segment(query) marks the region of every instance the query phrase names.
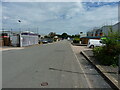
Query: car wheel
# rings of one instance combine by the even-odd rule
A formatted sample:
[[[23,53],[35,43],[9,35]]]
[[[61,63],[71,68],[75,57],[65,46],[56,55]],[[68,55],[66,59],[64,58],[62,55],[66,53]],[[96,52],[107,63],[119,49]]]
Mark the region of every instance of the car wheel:
[[[90,48],[94,48],[94,45],[91,45]]]

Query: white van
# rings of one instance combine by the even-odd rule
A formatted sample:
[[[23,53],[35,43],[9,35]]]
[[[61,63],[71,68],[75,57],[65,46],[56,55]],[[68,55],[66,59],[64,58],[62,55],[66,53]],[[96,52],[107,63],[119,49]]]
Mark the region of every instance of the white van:
[[[101,40],[91,39],[89,39],[87,47],[92,48],[96,47],[97,46],[103,46],[104,45]]]

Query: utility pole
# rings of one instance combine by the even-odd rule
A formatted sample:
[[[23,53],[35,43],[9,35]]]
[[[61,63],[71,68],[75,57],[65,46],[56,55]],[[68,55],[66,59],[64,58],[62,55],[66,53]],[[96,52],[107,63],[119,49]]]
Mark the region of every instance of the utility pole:
[[[12,33],[12,27],[11,29],[11,35]]]

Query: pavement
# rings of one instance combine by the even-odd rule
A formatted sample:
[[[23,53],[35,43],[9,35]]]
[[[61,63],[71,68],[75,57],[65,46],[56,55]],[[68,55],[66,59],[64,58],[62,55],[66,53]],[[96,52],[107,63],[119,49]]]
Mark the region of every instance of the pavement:
[[[82,55],[85,56],[85,57],[97,70],[106,80],[109,84],[117,90],[120,90],[120,86],[118,82],[119,82],[118,73],[118,67],[108,66],[102,65],[96,60],[95,59],[93,53],[93,51],[89,49],[83,49],[81,52]]]
[[[0,51],[13,50],[25,49],[23,48],[25,47],[15,47],[3,46],[5,47],[0,47]]]
[[[72,45],[75,46],[87,46],[87,44],[85,44],[75,43],[71,42]]]
[[[5,88],[108,88],[109,90],[112,88],[96,70],[83,56],[79,54],[79,50],[83,50],[85,48],[80,47],[78,50],[75,46],[72,46],[68,41],[64,40],[62,41],[61,41],[51,44],[36,45],[32,47],[16,50],[10,50],[2,51],[2,87]]]

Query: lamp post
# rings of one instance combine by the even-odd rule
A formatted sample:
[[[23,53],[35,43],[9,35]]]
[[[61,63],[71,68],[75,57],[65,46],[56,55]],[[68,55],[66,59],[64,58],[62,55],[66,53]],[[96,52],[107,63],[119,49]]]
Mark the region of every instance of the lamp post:
[[[19,30],[20,30],[21,33],[21,25],[19,23],[20,26]],[[21,20],[18,20],[18,22],[21,23]]]
[[[20,26],[21,20],[18,20],[20,28],[19,27],[19,31],[20,29],[19,34],[20,32],[19,37],[19,46],[22,47],[22,43],[21,32],[21,24]]]

